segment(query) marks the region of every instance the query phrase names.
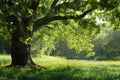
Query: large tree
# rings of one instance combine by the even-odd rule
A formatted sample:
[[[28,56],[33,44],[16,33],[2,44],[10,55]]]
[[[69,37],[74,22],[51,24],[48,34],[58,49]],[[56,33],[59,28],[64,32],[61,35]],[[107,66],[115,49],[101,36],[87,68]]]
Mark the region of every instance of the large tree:
[[[34,32],[37,30],[43,28],[41,27],[46,27],[51,28],[48,26],[46,26],[50,23],[54,21],[68,20],[72,19],[79,22],[80,25],[84,24],[83,25],[92,27],[92,25],[86,25],[92,23],[88,21],[91,21],[96,20],[96,17],[98,14],[106,13],[105,15],[101,15],[100,19],[101,18],[105,19],[106,20],[110,20],[110,18],[107,18],[110,13],[111,11],[111,13],[116,10],[118,13],[119,15],[119,0],[0,0],[0,22],[1,26],[0,27],[4,27],[7,26],[7,31],[8,29],[10,36],[11,34],[11,55],[12,61],[11,66],[22,66],[29,65],[33,67],[37,67],[37,65],[32,61],[30,51],[30,44],[33,32]],[[106,19],[103,17],[107,15]],[[116,16],[117,14],[115,15],[115,17],[119,17],[120,16]],[[86,19],[87,17],[87,21]],[[120,18],[116,18],[118,19]]]

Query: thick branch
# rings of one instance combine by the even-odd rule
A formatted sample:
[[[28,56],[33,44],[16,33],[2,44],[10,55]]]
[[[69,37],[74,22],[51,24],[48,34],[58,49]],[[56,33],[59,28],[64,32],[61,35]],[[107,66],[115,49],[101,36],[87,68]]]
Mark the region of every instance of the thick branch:
[[[87,16],[87,12],[88,13],[94,10],[95,9],[90,9],[86,11],[80,15],[76,16],[56,16],[50,17],[46,17],[39,19],[38,20],[34,22],[34,31],[38,29],[43,25],[45,25],[53,21],[59,20],[63,20],[74,19],[80,19],[84,17],[86,14]]]
[[[30,9],[32,9],[35,13],[39,5],[40,1],[41,0],[36,1],[38,2],[35,1],[34,0],[29,8]]]
[[[58,0],[54,0],[52,4],[50,9],[54,9],[58,2]]]
[[[23,22],[25,22],[26,26],[30,24],[29,23],[33,21],[32,17],[33,19],[33,17],[36,13],[39,6],[39,4],[41,0],[36,0],[38,1],[32,1],[32,3],[30,7],[28,8],[31,9],[34,11],[33,15],[28,18],[22,18]],[[26,25],[26,23],[27,23],[27,24]]]

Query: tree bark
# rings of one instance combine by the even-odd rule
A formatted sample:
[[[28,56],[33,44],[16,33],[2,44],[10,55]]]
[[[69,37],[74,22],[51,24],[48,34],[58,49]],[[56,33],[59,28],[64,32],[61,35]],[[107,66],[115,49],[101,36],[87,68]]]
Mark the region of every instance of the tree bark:
[[[30,50],[30,44],[26,44],[21,41],[20,42],[21,33],[17,31],[14,31],[12,35],[11,42],[11,55],[12,61],[11,65],[14,66],[24,66],[31,63],[31,59]]]
[[[19,30],[15,30],[12,35],[11,40],[11,57],[12,61],[10,65],[6,67],[12,67],[10,66],[17,67],[23,67],[27,65],[33,68],[42,69],[46,69],[44,70],[48,69],[44,67],[36,64],[34,63],[31,57],[30,48],[30,44],[27,44],[21,41],[20,40],[20,39],[22,35],[20,31]]]

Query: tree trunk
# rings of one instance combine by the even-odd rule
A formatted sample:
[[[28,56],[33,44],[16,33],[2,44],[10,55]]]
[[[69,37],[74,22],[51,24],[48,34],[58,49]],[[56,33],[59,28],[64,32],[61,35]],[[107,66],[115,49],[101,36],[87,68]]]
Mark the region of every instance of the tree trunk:
[[[14,31],[13,35],[12,33],[11,44],[11,55],[12,61],[11,65],[14,66],[24,66],[28,64],[32,64],[33,63],[31,58],[30,51],[30,44],[25,44],[24,42],[20,41],[21,33],[17,31]]]
[[[32,60],[30,52],[30,44],[27,44],[21,41],[20,42],[21,35],[23,38],[23,36],[20,31],[19,33],[19,30],[15,30],[12,35],[11,40],[11,55],[12,61],[10,65],[7,67],[11,66],[18,67],[23,67],[27,65],[33,68],[42,69],[46,69],[44,70],[48,69],[44,67],[39,65],[35,64]],[[27,34],[26,32],[25,36]]]

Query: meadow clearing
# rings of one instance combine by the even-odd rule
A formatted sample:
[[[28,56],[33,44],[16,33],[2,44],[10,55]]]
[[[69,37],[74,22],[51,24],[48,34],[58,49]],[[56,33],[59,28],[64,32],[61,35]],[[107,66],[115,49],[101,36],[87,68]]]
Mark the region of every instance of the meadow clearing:
[[[68,60],[64,58],[58,57],[46,56],[38,57],[34,57],[33,59],[36,63],[41,65],[47,68],[49,70],[41,70],[33,69],[27,66],[24,68],[5,68],[6,65],[10,64],[10,56],[6,55],[0,55],[0,80],[120,80],[120,61],[94,61],[76,60]]]

